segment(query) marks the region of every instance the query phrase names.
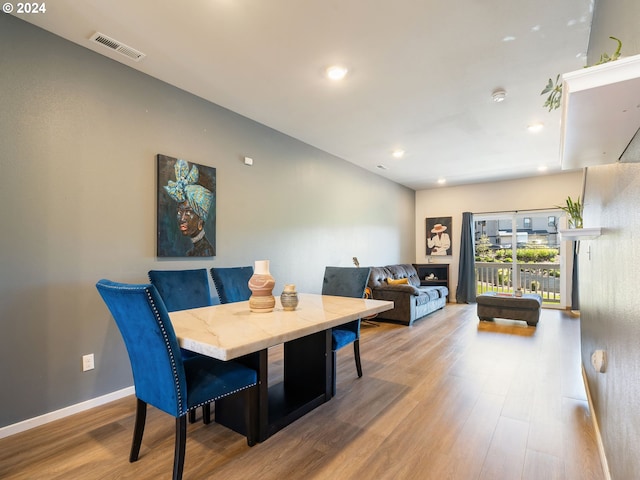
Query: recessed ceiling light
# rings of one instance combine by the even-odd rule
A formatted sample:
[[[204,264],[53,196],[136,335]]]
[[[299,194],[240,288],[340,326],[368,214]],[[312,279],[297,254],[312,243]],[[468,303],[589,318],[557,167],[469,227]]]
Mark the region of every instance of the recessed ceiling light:
[[[347,68],[339,65],[335,65],[330,67],[326,69],[326,74],[329,79],[335,81],[341,80],[345,77],[348,72]]]
[[[538,167],[538,171],[543,172],[547,171],[548,169],[547,165],[541,165]]]
[[[540,131],[544,128],[544,124],[539,122],[537,123],[529,124],[527,128],[529,132],[535,133]]]
[[[442,185],[446,183],[446,179],[444,178],[439,178],[437,181],[438,184]]]
[[[516,37],[514,36],[509,36],[511,35],[503,37],[502,41],[505,42],[510,42],[516,40]]]
[[[392,156],[397,159],[399,159],[403,157],[405,153],[405,151],[401,149],[397,149],[392,152]]]
[[[503,88],[498,88],[492,92],[492,97],[494,102],[499,103],[504,101],[506,97],[506,92]]]

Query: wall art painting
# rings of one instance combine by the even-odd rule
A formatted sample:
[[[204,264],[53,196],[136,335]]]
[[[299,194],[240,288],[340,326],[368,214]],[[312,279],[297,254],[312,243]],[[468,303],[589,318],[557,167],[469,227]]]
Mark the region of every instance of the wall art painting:
[[[452,223],[452,217],[434,217],[430,218],[426,218],[426,254],[436,256],[445,256],[452,255],[451,248],[451,237],[452,233],[451,229]]]
[[[185,160],[157,154],[157,257],[210,257],[216,255],[215,245],[216,235],[216,168],[189,162]]]

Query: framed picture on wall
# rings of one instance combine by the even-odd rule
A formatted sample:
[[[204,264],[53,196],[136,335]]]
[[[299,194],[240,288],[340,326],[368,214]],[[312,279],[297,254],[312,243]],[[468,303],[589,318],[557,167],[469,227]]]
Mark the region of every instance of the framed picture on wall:
[[[452,254],[451,249],[452,221],[452,217],[433,217],[431,218],[426,218],[426,254],[429,256],[447,256]]]
[[[208,257],[215,256],[216,224],[216,168],[190,163],[185,160],[157,154],[157,257]]]

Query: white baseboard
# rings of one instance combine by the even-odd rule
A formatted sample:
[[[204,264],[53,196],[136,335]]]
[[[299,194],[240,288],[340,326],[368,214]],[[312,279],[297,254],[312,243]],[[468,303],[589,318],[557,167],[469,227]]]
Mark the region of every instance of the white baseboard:
[[[584,365],[582,365],[582,371],[583,381],[586,392],[589,407],[591,416],[595,431],[598,448],[604,474],[606,480],[611,480],[611,476],[608,465],[600,431],[591,396],[588,384],[588,380],[585,372]]]
[[[103,396],[92,399],[52,412],[45,414],[10,425],[0,428],[0,438],[4,438],[48,423],[107,403],[111,402],[130,395],[135,394],[135,388],[132,386],[108,394]]]

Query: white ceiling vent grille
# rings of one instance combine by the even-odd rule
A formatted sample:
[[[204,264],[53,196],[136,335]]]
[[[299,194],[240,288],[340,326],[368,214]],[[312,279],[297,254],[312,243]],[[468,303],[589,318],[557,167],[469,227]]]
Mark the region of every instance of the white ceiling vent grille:
[[[96,43],[98,43],[131,59],[135,61],[139,61],[147,55],[114,39],[101,33],[97,32],[92,35],[90,40]]]

